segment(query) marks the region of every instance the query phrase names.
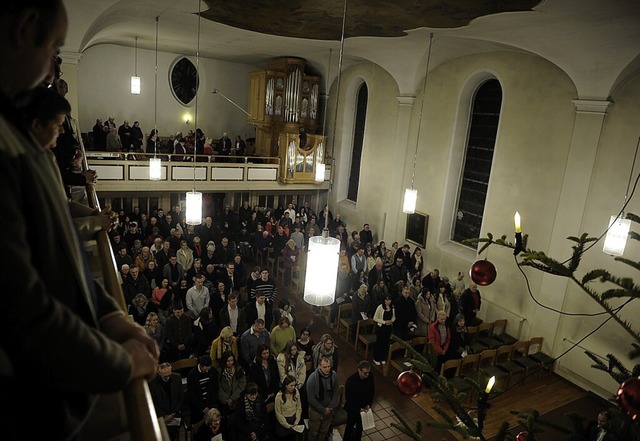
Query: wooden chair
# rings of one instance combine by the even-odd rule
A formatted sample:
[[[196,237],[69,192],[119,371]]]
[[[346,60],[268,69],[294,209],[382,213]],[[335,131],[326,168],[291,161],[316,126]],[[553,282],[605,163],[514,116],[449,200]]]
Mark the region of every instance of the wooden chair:
[[[518,347],[514,347],[512,354],[512,360],[516,363],[521,366],[525,369],[525,374],[523,380],[523,384],[527,378],[532,377],[535,373],[538,377],[542,368],[541,364],[537,361],[533,359],[528,357],[529,341],[522,341],[523,345],[519,345]]]
[[[478,334],[479,326],[469,326],[467,327],[470,345],[476,342],[478,338]]]
[[[417,336],[410,340],[410,344],[417,352],[422,354],[426,354],[427,352],[428,337],[426,336]]]
[[[517,342],[513,345],[503,346],[512,348],[507,361],[496,362],[496,366],[509,374],[508,387],[514,384],[514,377],[520,377],[518,382],[522,383],[526,375],[526,368],[514,361],[514,353],[516,358],[520,356],[523,348],[526,348],[528,342]]]
[[[462,362],[462,359],[451,359],[443,363],[441,367],[440,375],[447,378],[448,383],[452,385],[456,393],[465,392],[469,391],[471,389],[471,385],[464,380],[460,374],[460,370]]]
[[[181,375],[181,382],[182,382],[185,399],[182,404],[180,427],[184,432],[184,439],[188,440],[192,437],[193,431],[193,427],[191,423],[190,409],[187,398],[187,373],[197,365],[197,358],[187,358],[178,360],[171,363],[172,371]]]
[[[347,420],[347,414],[344,408],[344,393],[345,386],[340,384],[339,389],[339,404],[337,408],[333,411],[332,422],[332,427],[336,428],[346,424]]]
[[[480,358],[480,354],[471,354],[466,356],[461,360],[459,372],[458,376],[462,378],[467,377],[474,380],[474,381],[479,382],[479,378],[480,374],[478,368]],[[469,402],[473,402],[475,389],[470,387],[467,391],[467,399]],[[464,383],[468,385],[465,381]]]
[[[306,264],[303,261],[306,254],[301,252],[299,255],[299,260],[298,265],[294,266],[292,269],[291,281],[290,286],[299,290],[302,288],[303,284],[304,276],[304,272],[306,268]]]
[[[183,379],[183,383],[187,382],[186,381],[186,376],[191,369],[197,366],[197,358],[189,358],[185,359],[181,359],[171,363],[172,371],[180,374]]]
[[[346,330],[345,335],[345,339],[349,344],[349,338],[351,323],[352,303],[342,303],[338,308],[336,329],[335,330],[338,335],[340,335],[340,330],[341,326],[344,326]]]
[[[492,322],[488,323],[481,323],[478,327],[478,335],[474,342],[471,342],[470,346],[472,353],[480,353],[486,349],[495,349],[488,346],[487,341],[492,334],[493,326]]]
[[[494,322],[493,337],[498,340],[505,344],[510,345],[514,345],[518,340],[510,335],[506,331],[508,323],[506,319],[499,319]]]
[[[376,324],[374,320],[370,318],[365,320],[359,320],[357,323],[356,333],[355,348],[356,352],[358,350],[358,346],[361,341],[364,344],[365,348],[364,358],[367,359],[368,354],[369,346],[375,344],[377,339],[377,336],[375,332],[375,328]]]
[[[495,349],[488,349],[480,353],[480,357],[478,365],[478,369],[480,373],[479,380],[483,386],[482,382],[486,383],[491,377],[495,377],[496,385],[498,387],[504,389],[508,382],[508,374],[494,365],[496,360],[497,350]]]
[[[386,363],[383,367],[383,374],[387,377],[389,370],[389,366],[393,364],[393,367],[397,369],[399,372],[403,372],[408,367],[404,365],[409,359],[407,356],[407,350],[403,348],[401,342],[393,342],[389,347],[388,353],[386,359]]]
[[[543,337],[534,337],[529,340],[528,358],[532,359],[540,364],[542,368],[540,372],[545,371],[549,373],[553,372],[553,366],[555,362],[555,358],[551,357],[548,355],[542,352]]]

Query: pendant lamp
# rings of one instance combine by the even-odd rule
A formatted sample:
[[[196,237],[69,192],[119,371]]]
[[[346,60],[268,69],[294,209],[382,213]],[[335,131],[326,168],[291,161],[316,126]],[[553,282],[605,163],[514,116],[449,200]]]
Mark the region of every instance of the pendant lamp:
[[[186,223],[189,225],[200,225],[202,222],[202,193],[196,191],[196,152],[197,150],[194,145],[193,162],[193,190],[186,193]],[[201,5],[200,0],[198,0],[198,17],[197,36],[196,59],[196,82],[199,82],[199,53],[200,41],[201,19]],[[198,114],[198,84],[196,83],[195,105],[194,116],[194,127],[197,128]]]
[[[428,74],[430,62],[433,37],[433,32],[430,36],[425,73],[421,105],[418,123],[418,128],[417,132],[412,175],[411,187],[405,189],[403,205],[403,212],[407,214],[414,214],[416,209],[417,201],[417,189],[414,188],[415,172],[421,126],[422,120]]]
[[[305,286],[303,298],[305,302],[315,306],[329,306],[335,301],[335,294],[339,261],[340,243],[338,239],[329,237],[328,222],[328,208],[323,212],[325,216],[324,228],[321,236],[310,237],[308,246]],[[342,27],[336,93],[336,103],[332,141],[332,152],[331,156],[333,159],[333,149],[335,145],[335,136],[338,111],[337,110],[340,86],[344,45],[347,5],[347,0],[344,1]],[[329,201],[333,182],[331,178],[328,194]],[[330,170],[333,175],[334,166]]]

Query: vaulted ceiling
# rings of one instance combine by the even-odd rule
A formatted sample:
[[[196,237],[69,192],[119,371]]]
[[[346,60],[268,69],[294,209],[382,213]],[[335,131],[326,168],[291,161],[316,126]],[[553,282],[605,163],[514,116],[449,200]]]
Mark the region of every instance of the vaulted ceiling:
[[[513,0],[505,3],[492,0],[348,0],[345,24],[344,66],[367,61],[378,64],[396,79],[400,94],[413,94],[424,73],[429,33],[435,32],[430,69],[450,60],[469,54],[500,50],[518,51],[537,55],[556,65],[572,79],[581,99],[603,99],[609,96],[618,84],[640,69],[640,0]],[[90,47],[102,44],[133,46],[137,36],[139,48],[155,49],[155,18],[159,17],[159,50],[178,54],[195,55],[198,38],[198,9],[201,13],[199,56],[249,64],[259,68],[265,67],[267,59],[283,56],[298,56],[306,59],[311,70],[330,79],[335,76],[335,60],[339,44],[344,7],[343,0],[290,0],[283,2],[259,0],[155,0],[65,0],[70,18],[70,28],[65,49],[68,56],[79,55]],[[331,48],[333,65],[329,73]]]

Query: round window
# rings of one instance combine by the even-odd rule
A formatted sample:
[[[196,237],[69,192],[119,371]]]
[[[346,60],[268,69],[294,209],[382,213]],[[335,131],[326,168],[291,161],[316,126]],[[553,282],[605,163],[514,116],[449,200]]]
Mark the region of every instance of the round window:
[[[183,57],[174,64],[171,70],[170,82],[172,91],[177,100],[184,106],[188,105],[195,97],[199,86],[199,76],[195,65],[190,60],[185,57]]]

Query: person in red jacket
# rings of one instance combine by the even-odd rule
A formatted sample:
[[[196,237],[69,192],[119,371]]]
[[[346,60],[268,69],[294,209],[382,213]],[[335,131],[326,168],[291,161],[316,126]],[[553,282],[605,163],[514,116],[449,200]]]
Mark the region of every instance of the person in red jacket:
[[[438,311],[436,321],[429,326],[429,341],[434,348],[437,358],[435,369],[438,373],[442,364],[446,359],[451,339],[451,334],[450,330],[446,324],[447,317],[447,313],[443,311]]]

